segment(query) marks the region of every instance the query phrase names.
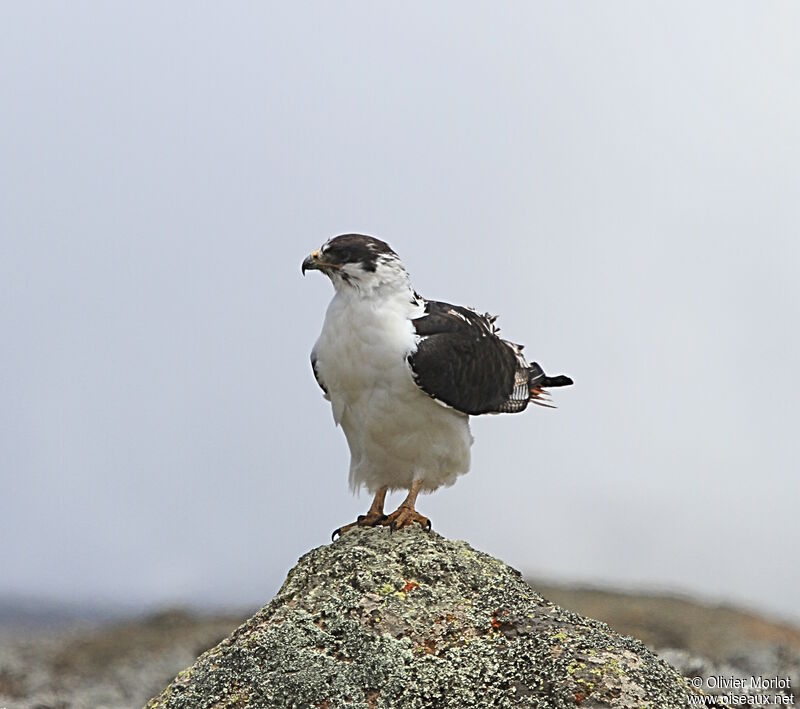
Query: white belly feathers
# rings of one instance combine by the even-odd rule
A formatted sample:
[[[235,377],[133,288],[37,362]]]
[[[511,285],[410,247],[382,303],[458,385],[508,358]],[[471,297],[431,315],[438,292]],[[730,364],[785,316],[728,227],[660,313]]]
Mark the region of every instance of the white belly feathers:
[[[336,423],[342,426],[351,451],[350,486],[355,489],[365,485],[371,493],[385,485],[392,489],[409,487],[414,480],[423,480],[423,489],[429,491],[455,482],[456,477],[469,469],[472,438],[469,431],[468,416],[438,404],[414,384],[406,357],[416,349],[416,335],[410,319],[422,315],[422,307],[409,302],[407,297],[379,301],[359,298],[356,294],[338,293],[330,303],[321,334],[314,348],[318,375],[328,391]]]

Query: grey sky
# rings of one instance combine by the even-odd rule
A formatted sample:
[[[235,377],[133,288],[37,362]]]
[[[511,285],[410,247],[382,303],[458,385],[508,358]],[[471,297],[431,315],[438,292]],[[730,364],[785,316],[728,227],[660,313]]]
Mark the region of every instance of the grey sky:
[[[797,597],[800,310],[800,53],[797,3],[361,3],[5,3],[0,8],[0,549],[0,592],[138,604],[267,602],[296,558],[368,506],[347,491],[347,446],[313,380],[307,360],[332,290],[317,273],[301,279],[300,261],[330,235],[357,230],[384,238],[401,254],[420,293],[498,313],[503,332],[549,371],[573,375],[577,386],[555,394],[560,409],[474,420],[473,472],[418,505],[439,530],[542,576],[691,591],[800,619]]]

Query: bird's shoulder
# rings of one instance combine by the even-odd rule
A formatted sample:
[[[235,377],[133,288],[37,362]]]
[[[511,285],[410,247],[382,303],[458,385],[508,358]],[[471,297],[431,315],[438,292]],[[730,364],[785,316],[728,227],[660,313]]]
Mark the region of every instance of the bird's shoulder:
[[[424,314],[412,319],[416,334],[421,337],[427,337],[433,335],[451,333],[460,333],[465,334],[469,332],[481,336],[490,335],[497,336],[498,329],[495,325],[496,316],[486,313],[480,313],[474,308],[451,304],[446,302],[420,299],[421,304],[424,308]]]

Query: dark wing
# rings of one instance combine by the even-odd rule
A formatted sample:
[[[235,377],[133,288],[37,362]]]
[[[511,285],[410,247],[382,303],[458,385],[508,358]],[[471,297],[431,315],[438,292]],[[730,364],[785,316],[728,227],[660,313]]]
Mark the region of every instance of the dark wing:
[[[317,368],[317,361],[316,352],[312,350],[310,358],[313,372],[316,380],[318,384],[323,391],[325,396],[325,399],[329,400],[329,394],[327,389],[324,383],[321,378]]]
[[[529,368],[521,354],[521,347],[500,338],[494,325],[494,317],[480,314],[470,309],[441,302],[428,301],[423,316],[412,321],[419,339],[417,350],[408,357],[416,385],[438,401],[464,413],[474,415],[488,413],[512,413],[523,410],[531,399]]]

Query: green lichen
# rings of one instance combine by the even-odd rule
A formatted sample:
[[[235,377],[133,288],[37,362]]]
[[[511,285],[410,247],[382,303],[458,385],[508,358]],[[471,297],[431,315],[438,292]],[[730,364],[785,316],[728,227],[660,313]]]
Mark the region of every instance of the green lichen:
[[[620,665],[618,660],[615,658],[610,658],[604,665],[604,669],[615,674],[620,675],[624,673]]]
[[[586,663],[574,661],[569,663],[567,667],[567,674],[573,675],[576,671],[586,669]]]
[[[310,551],[295,566],[273,601],[174,680],[147,709],[275,708],[436,709],[505,708],[567,709],[576,706],[576,695],[593,707],[685,707],[688,689],[675,671],[634,640],[617,635],[603,624],[553,606],[533,591],[514,569],[466,545],[414,528],[390,535],[386,529],[355,528],[333,544]]]

